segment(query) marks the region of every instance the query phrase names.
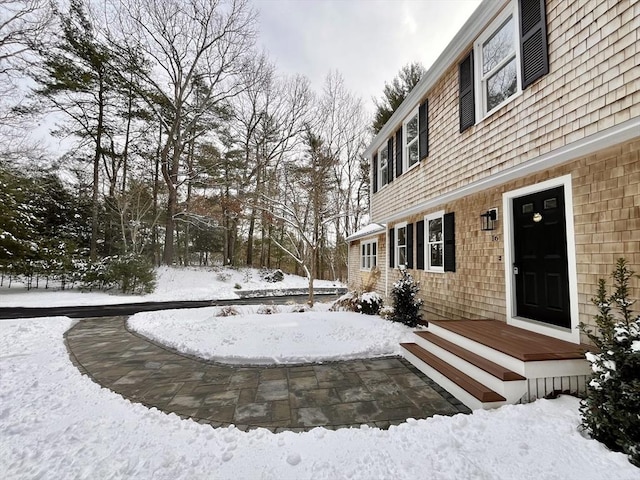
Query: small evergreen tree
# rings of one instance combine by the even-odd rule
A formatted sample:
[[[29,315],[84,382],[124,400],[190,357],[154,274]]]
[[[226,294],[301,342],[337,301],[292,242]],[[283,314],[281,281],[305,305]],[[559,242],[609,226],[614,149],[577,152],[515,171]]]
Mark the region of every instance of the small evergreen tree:
[[[640,467],[640,416],[638,410],[640,403],[640,316],[634,317],[630,307],[636,302],[629,299],[629,282],[635,273],[628,269],[625,259],[620,258],[612,275],[614,282],[614,291],[612,295],[607,294],[605,280],[600,278],[596,297],[591,300],[598,308],[599,312],[594,319],[598,328],[595,332],[584,324],[580,324],[580,328],[599,350],[599,353],[587,353],[587,359],[591,362],[593,373],[589,386],[587,397],[581,405],[582,425],[591,435],[611,449],[625,453],[633,464]],[[619,316],[613,314],[616,309]]]
[[[419,291],[419,285],[407,271],[406,269],[402,269],[400,279],[394,283],[391,294],[393,303],[393,313],[391,320],[402,323],[410,327],[416,327],[422,320],[419,310],[423,302],[415,296]]]

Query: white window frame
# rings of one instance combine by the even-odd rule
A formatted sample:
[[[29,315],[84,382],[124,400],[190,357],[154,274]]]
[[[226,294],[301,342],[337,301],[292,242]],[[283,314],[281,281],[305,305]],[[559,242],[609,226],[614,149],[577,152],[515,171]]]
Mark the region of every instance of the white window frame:
[[[386,141],[384,145],[378,151],[378,190],[382,189],[385,186],[389,183],[388,174],[388,161],[389,163],[388,154],[388,147]],[[382,157],[383,153],[387,157],[387,161],[383,169],[382,165]],[[383,183],[383,171],[387,181]]]
[[[377,266],[378,240],[368,240],[366,241],[360,241],[360,270],[365,271],[370,271]]]
[[[407,249],[407,222],[401,222],[403,223],[396,224],[394,228],[395,230],[395,243],[394,247],[395,255],[395,268],[399,269],[406,267]],[[404,229],[405,232],[404,237],[405,241],[404,245],[399,245],[399,230]],[[400,248],[404,248],[405,253],[404,257],[405,259],[405,263],[400,263]]]
[[[412,113],[407,116],[403,122],[402,138],[403,144],[402,148],[403,154],[403,170],[406,171],[420,164],[420,160],[419,141],[420,131],[419,108],[416,108]],[[407,133],[408,133],[407,124],[415,117],[417,125],[416,137],[409,143]],[[414,144],[416,144],[418,148],[418,157],[415,163],[409,166],[409,148]]]
[[[483,32],[474,43],[474,84],[476,103],[476,117],[479,121],[488,116],[519,96],[522,92],[520,43],[520,24],[517,5],[516,1],[511,1],[499,15]],[[501,62],[486,75],[483,75],[482,58],[482,46],[487,41],[500,29],[510,16],[512,17],[514,26],[513,39],[514,43],[516,70],[516,92],[490,110],[487,109],[486,81],[490,77],[498,70],[509,62],[514,57],[510,56]]]
[[[445,211],[441,210],[427,215],[424,218],[425,233],[424,236],[424,243],[425,271],[444,273],[444,263],[445,259],[444,244],[445,240],[444,227],[444,217]],[[429,231],[429,221],[434,219],[441,219],[442,236],[441,241],[435,242],[430,242]],[[438,243],[442,245],[442,266],[431,266],[431,255],[430,246]]]

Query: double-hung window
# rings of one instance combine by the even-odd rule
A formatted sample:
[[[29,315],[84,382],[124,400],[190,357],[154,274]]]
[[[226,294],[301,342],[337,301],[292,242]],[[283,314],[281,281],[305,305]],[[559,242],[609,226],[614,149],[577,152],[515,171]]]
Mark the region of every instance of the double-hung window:
[[[417,110],[403,123],[404,141],[404,147],[405,170],[407,170],[414,165],[419,162],[420,158],[419,145],[419,127],[418,112]]]
[[[378,168],[378,174],[379,188],[381,188],[388,183],[388,160],[389,162],[388,153],[388,149],[385,143],[384,146],[379,150],[378,159],[379,157]]]
[[[481,99],[478,118],[481,118],[502,105],[510,98],[520,91],[520,66],[518,36],[518,25],[515,16],[515,8],[511,5],[498,17],[476,42],[474,50],[476,55],[477,77],[478,81],[476,87],[477,97]]]
[[[459,116],[461,133],[474,125],[515,98],[521,92],[549,72],[546,14],[546,4],[544,0],[511,0],[503,10],[475,41],[472,50],[458,63],[459,75]]]
[[[397,267],[402,267],[406,266],[407,262],[407,229],[406,222],[397,226],[395,235],[396,239],[396,255],[395,255]]]
[[[377,266],[377,240],[371,240],[373,241],[361,242],[361,270],[371,270]]]
[[[444,221],[443,223],[444,212],[440,211],[425,217],[426,240],[425,244],[426,252],[426,269],[432,271],[444,271]]]

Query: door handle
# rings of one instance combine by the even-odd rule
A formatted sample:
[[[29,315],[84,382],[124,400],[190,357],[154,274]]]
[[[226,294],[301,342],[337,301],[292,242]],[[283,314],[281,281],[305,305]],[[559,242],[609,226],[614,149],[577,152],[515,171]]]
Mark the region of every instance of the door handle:
[[[519,273],[519,269],[518,267],[514,265],[513,267],[513,271],[514,275],[518,275]]]

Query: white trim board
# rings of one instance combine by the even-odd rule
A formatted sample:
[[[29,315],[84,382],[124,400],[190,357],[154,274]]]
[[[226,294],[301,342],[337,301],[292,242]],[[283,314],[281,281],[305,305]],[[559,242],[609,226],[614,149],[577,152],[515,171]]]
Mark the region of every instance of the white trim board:
[[[441,205],[503,184],[521,177],[537,173],[590,154],[640,137],[640,117],[635,117],[618,125],[579,140],[570,144],[538,157],[469,184],[463,187],[427,200],[416,205],[383,218],[376,219],[376,223],[387,223],[396,221],[402,218],[421,213],[424,211]]]
[[[507,324],[555,338],[578,344],[580,343],[578,299],[578,287],[576,260],[575,237],[573,206],[572,179],[570,174],[507,192],[503,193],[504,249],[504,264],[506,295],[506,312]],[[518,317],[516,315],[515,286],[515,277],[513,273],[514,243],[512,199],[549,189],[564,186],[564,191],[568,276],[571,328],[568,329]]]

